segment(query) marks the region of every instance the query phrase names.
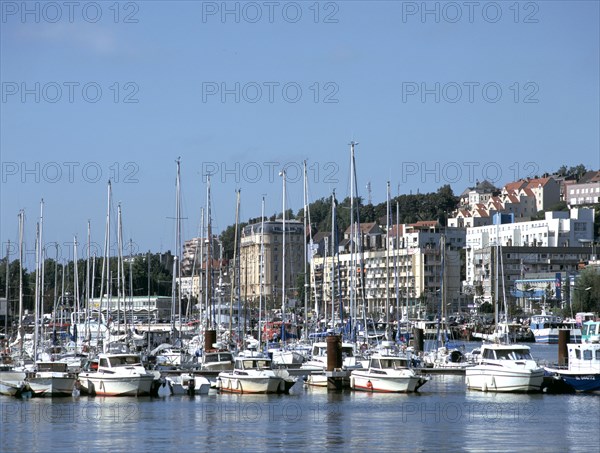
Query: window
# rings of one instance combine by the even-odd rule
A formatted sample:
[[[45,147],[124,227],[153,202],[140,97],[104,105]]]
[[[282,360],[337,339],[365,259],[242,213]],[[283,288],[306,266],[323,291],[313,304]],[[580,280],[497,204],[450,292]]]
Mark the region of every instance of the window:
[[[583,351],[583,359],[586,360],[592,360],[592,351],[588,349]]]

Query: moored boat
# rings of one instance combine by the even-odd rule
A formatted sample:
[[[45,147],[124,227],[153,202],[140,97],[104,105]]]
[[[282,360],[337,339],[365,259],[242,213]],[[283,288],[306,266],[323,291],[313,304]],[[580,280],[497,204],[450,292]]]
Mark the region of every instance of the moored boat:
[[[140,396],[150,394],[155,375],[149,372],[143,367],[139,356],[134,354],[100,354],[98,358],[88,363],[79,375],[82,391],[89,394],[107,396]]]
[[[257,356],[253,357],[242,357],[236,357],[233,370],[219,373],[217,387],[221,392],[238,393],[283,393],[286,387],[284,379],[276,374],[271,368],[271,361],[269,358]]]
[[[38,362],[36,365],[36,371],[25,379],[26,383],[31,390],[34,396],[72,396],[77,379],[75,374],[68,372],[67,368],[68,366],[66,362]]]
[[[585,342],[578,344],[567,343],[568,359],[568,368],[548,367],[544,368],[547,372],[556,376],[561,379],[577,392],[600,392],[600,342]]]
[[[466,385],[468,389],[497,392],[531,392],[540,391],[543,383],[544,370],[532,359],[529,347],[524,345],[488,344],[483,344],[480,349],[478,363],[474,366],[466,368]]]
[[[376,353],[370,359],[369,368],[365,370],[356,370],[352,371],[350,379],[350,389],[359,390],[374,392],[415,392],[430,379],[416,373],[414,369],[408,367],[409,362],[408,358]]]

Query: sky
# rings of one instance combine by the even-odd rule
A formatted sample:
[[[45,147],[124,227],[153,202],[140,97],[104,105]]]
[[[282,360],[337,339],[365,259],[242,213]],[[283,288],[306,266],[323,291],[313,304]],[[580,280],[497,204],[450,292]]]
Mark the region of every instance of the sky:
[[[339,1],[259,2],[144,1],[138,2],[1,2],[0,49],[1,255],[18,240],[18,212],[25,211],[25,251],[31,267],[40,201],[44,200],[43,238],[49,257],[72,259],[72,240],[77,236],[79,257],[85,257],[88,219],[91,226],[92,253],[102,254],[106,228],[108,179],[112,180],[111,249],[115,250],[117,204],[121,203],[123,239],[137,252],[174,250],[175,238],[176,160],[180,157],[183,240],[199,235],[201,209],[206,206],[206,174],[211,173],[212,230],[218,232],[235,222],[236,190],[241,189],[241,221],[260,216],[262,195],[269,216],[283,209],[281,169],[287,173],[286,207],[296,212],[303,207],[302,165],[307,162],[309,201],[329,196],[334,189],[339,199],[350,195],[350,141],[356,141],[356,169],[359,195],[376,203],[386,200],[386,181],[390,181],[392,195],[434,191],[449,183],[456,194],[486,178],[499,186],[517,179],[580,164],[592,169],[600,169],[600,34],[600,10],[598,1],[466,2]]]

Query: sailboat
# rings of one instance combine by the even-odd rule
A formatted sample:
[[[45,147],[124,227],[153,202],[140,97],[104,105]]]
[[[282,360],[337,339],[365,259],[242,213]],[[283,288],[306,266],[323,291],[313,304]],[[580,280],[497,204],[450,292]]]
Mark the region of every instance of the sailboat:
[[[25,381],[34,396],[51,396],[72,395],[77,377],[67,371],[67,363],[56,362],[56,363],[38,361],[39,346],[41,342],[40,321],[40,314],[43,309],[43,277],[44,269],[43,264],[45,256],[42,240],[43,224],[43,208],[44,204],[42,199],[40,209],[40,221],[38,225],[36,237],[36,271],[34,316],[35,320],[33,350],[33,355],[34,363],[32,372],[28,374]],[[77,265],[76,244],[76,237],[74,243],[75,250],[74,261],[75,269]]]
[[[4,364],[0,370],[0,395],[14,396],[18,395],[24,389],[26,375],[23,371],[15,369],[12,357],[5,359],[8,363]],[[19,348],[19,357],[23,359],[23,351],[24,331],[22,323],[23,319],[23,241],[24,219],[24,211],[22,210],[18,214],[19,222],[19,318],[17,334],[17,339],[13,342],[11,346]]]
[[[446,295],[447,291],[445,266],[446,246],[445,234],[440,239],[441,274],[440,297],[437,320],[436,348],[423,355],[423,364],[427,367],[439,369],[444,369],[463,370],[475,364],[465,358],[461,350],[448,347],[447,336],[448,331],[445,325],[445,321]]]

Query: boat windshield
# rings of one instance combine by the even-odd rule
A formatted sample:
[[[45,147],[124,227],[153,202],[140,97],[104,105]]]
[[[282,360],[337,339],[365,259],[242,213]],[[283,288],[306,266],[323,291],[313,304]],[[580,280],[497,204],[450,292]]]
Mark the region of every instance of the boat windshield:
[[[353,357],[353,348],[351,347],[342,347],[342,355],[345,357]]]
[[[389,369],[394,369],[405,368],[406,366],[403,360],[399,359],[380,359],[380,364],[381,364],[380,368]]]
[[[500,360],[533,360],[531,355],[528,350],[524,349],[517,349],[513,350],[496,350],[496,358]]]
[[[233,361],[233,358],[231,354],[225,353],[218,353],[214,354],[206,354],[205,359],[205,363],[210,363],[226,361]]]
[[[110,357],[109,360],[111,367],[123,366],[134,365],[140,365],[140,361],[138,357],[136,356],[121,356],[117,357]]]
[[[242,369],[260,369],[269,368],[269,362],[266,360],[245,360],[243,361],[242,362]]]

